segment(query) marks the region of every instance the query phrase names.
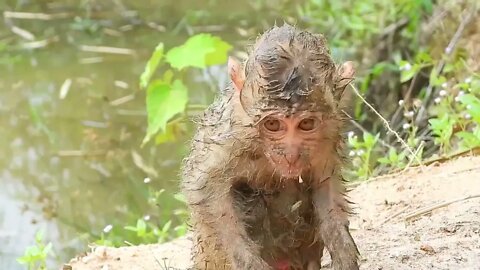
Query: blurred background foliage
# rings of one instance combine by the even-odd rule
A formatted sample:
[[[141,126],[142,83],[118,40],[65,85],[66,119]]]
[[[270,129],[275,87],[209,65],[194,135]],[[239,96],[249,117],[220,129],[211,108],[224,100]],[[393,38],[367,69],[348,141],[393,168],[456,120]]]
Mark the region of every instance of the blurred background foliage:
[[[247,46],[253,43],[257,35],[275,24],[287,22],[326,36],[336,63],[351,59],[357,65],[356,87],[364,98],[383,115],[391,127],[409,146],[410,152],[385,127],[381,119],[350,91],[352,106],[346,113],[352,117],[346,134],[349,144],[348,152],[354,166],[345,171],[350,181],[360,181],[371,176],[402,169],[422,161],[426,163],[465,153],[478,152],[480,145],[480,37],[479,4],[474,0],[392,0],[338,1],[328,0],[206,1],[44,0],[0,0],[3,22],[0,33],[0,123],[3,128],[1,133],[0,180],[0,269],[42,269],[57,265],[85,249],[88,243],[119,245],[162,242],[185,234],[188,228],[184,199],[178,192],[179,167],[183,156],[188,152],[189,139],[195,129],[190,119],[201,116],[203,110],[228,82],[225,64],[228,54],[244,60]]]

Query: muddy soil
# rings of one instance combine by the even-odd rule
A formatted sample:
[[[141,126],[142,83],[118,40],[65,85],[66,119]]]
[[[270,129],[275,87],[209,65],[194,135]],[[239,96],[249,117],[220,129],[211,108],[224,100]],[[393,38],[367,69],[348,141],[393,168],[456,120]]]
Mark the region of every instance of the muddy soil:
[[[352,233],[358,244],[361,255],[361,270],[385,269],[459,269],[480,270],[480,157],[464,157],[441,164],[433,164],[422,169],[418,168],[364,182],[355,187],[350,194],[351,198],[356,204],[356,214],[351,220]],[[89,253],[73,259],[63,269],[106,269],[187,269],[189,265],[189,251],[191,243],[187,237],[162,245],[150,245],[116,248],[94,247]],[[322,269],[331,269],[327,254],[324,260]]]

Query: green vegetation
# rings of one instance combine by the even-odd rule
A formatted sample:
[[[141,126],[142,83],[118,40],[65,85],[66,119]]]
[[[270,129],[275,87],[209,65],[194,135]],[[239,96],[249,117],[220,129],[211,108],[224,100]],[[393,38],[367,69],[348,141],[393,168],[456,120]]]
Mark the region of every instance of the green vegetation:
[[[167,124],[172,118],[185,111],[188,98],[188,91],[182,79],[185,74],[187,68],[198,68],[203,69],[209,66],[223,64],[227,61],[227,54],[231,47],[230,45],[219,38],[208,34],[198,34],[191,37],[182,45],[170,49],[165,55],[165,62],[169,64],[171,68],[159,66],[162,62],[164,54],[164,44],[160,43],[156,48],[152,56],[148,62],[140,78],[140,84],[142,88],[147,88],[146,102],[148,115],[148,127],[146,136],[143,143],[148,142],[157,132],[162,131],[156,138],[157,143],[167,142],[170,138],[174,138],[175,125],[179,125],[179,122],[171,122],[167,129]],[[163,70],[163,74],[160,79],[149,82],[157,68]]]
[[[44,235],[43,231],[36,232],[35,241],[35,245],[27,247],[25,251],[23,256],[18,258],[17,260],[21,265],[26,265],[29,270],[35,270],[33,269],[43,270],[48,268],[46,262],[48,256],[52,255],[52,243],[44,244]]]

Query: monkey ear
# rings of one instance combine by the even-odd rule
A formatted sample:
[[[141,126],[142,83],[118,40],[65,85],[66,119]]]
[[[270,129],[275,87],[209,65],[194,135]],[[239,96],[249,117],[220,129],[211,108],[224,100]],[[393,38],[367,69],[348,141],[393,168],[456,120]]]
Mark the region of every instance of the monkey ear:
[[[243,87],[245,79],[245,75],[243,71],[242,67],[238,60],[233,57],[229,57],[228,62],[228,71],[233,85],[237,91],[241,91]]]
[[[342,92],[346,86],[354,80],[355,71],[354,66],[352,61],[348,61],[344,63],[343,63],[341,67],[338,68],[337,73],[337,78],[335,87],[337,91],[338,91]]]

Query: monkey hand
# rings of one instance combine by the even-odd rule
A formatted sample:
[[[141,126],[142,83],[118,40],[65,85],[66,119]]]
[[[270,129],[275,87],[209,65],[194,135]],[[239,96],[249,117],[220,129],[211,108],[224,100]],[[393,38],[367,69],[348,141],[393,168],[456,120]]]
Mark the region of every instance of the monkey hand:
[[[237,245],[234,251],[233,258],[233,269],[238,270],[254,269],[257,270],[274,270],[266,261],[262,259],[260,255],[253,254],[251,249],[242,247],[242,245]]]

